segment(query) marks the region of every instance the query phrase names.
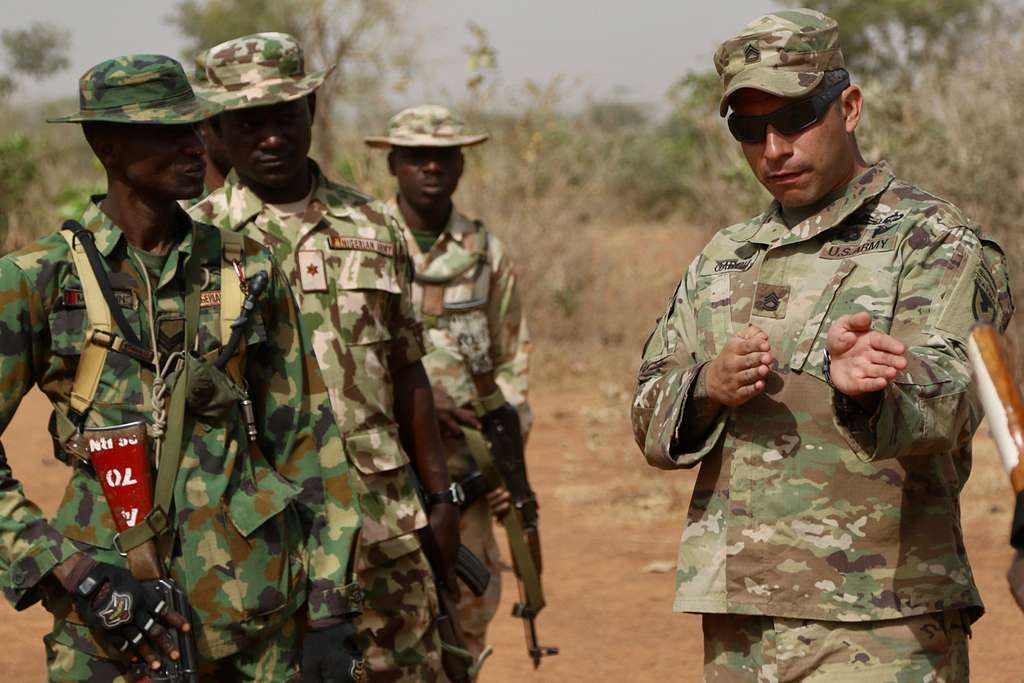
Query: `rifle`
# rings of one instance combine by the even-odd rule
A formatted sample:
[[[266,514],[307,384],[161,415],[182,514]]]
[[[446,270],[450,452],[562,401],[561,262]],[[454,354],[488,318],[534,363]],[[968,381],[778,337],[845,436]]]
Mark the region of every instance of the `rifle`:
[[[1009,475],[1016,498],[1016,503],[1010,543],[1017,548],[1024,548],[1024,459],[1021,455],[1024,451],[1024,402],[999,334],[992,326],[985,324],[973,327],[968,344],[968,354],[975,372],[976,385],[986,417],[1003,464]]]
[[[528,481],[522,436],[517,411],[507,403],[498,391],[479,403],[478,410],[483,428],[482,432],[464,427],[463,431],[470,451],[491,490],[503,486],[509,491],[512,499],[511,509],[503,522],[507,533],[520,599],[513,607],[512,615],[523,620],[528,653],[536,670],[544,656],[557,655],[559,651],[558,647],[541,646],[538,641],[536,618],[546,604],[541,583],[542,559],[539,532],[539,517],[536,497]]]
[[[973,327],[968,344],[968,353],[975,372],[975,378],[979,396],[1001,459],[1009,475],[1015,494],[1024,493],[1024,462],[1021,457],[1024,447],[1024,401],[1009,363],[1007,355],[998,332],[991,325],[984,324]]]
[[[446,575],[442,570],[443,564],[440,547],[429,524],[417,531],[425,555],[432,569],[439,605],[439,613],[436,622],[442,647],[442,665],[451,683],[472,683],[478,675],[484,661],[493,651],[489,647],[477,657],[469,651],[460,625],[454,596],[456,587],[450,585]],[[460,545],[457,552],[455,571],[456,577],[464,583],[476,597],[483,596],[492,577],[486,566],[464,545]],[[413,468],[409,466],[410,475],[423,505],[427,509],[426,494]]]

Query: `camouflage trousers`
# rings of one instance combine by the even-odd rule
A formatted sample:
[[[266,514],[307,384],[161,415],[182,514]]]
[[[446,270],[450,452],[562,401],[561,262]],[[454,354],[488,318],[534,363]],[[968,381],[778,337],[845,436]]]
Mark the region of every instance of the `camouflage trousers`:
[[[294,620],[287,620],[277,632],[267,638],[244,645],[242,652],[217,660],[203,662],[200,667],[200,681],[212,683],[217,682],[289,683],[298,682],[301,678],[296,626]],[[48,680],[54,683],[77,682],[104,683],[129,683],[136,680],[129,665],[123,662],[99,658],[54,640],[52,636],[46,636],[44,640],[48,670]]]
[[[491,512],[486,499],[481,499],[462,511],[460,525],[461,541],[484,563],[491,574],[491,580],[485,593],[478,598],[463,585],[457,608],[459,621],[464,634],[468,651],[478,656],[486,646],[486,631],[499,606],[501,593],[501,556],[495,535]]]
[[[441,671],[440,643],[435,623],[438,606],[432,571],[422,551],[418,548],[386,561],[374,556],[375,546],[365,547],[360,543],[356,550],[356,579],[364,592],[363,613],[354,622],[358,630],[358,640],[366,659],[369,683],[420,683],[437,681]]]
[[[969,623],[965,612],[949,611],[883,621],[857,622],[831,622],[763,616],[724,614],[703,614],[705,680],[719,683],[734,682],[783,683],[794,681],[823,681],[841,683],[964,683],[969,680],[968,651]]]

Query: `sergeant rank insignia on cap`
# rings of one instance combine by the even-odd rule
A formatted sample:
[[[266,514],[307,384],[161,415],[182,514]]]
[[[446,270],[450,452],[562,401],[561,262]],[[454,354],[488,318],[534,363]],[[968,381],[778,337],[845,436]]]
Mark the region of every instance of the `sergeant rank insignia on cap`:
[[[758,62],[761,58],[761,51],[751,43],[748,43],[744,51],[745,61],[746,64],[750,64]]]

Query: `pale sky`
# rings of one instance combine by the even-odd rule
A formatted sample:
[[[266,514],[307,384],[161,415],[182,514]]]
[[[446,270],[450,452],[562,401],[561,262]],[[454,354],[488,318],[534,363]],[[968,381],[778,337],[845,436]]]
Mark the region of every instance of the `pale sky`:
[[[405,106],[425,92],[461,92],[468,73],[463,47],[471,42],[465,23],[470,20],[486,28],[498,53],[502,82],[516,86],[529,78],[544,83],[560,73],[571,80],[581,79],[584,88],[602,95],[616,94],[640,101],[661,102],[668,87],[689,69],[710,67],[713,47],[753,18],[783,4],[764,0],[729,0],[720,2],[665,0],[604,1],[579,0],[406,0],[410,7],[410,30],[420,36],[419,73],[424,80],[423,87],[395,100],[396,106]],[[71,68],[39,84],[21,84],[18,99],[37,99],[77,94],[76,79],[90,66],[112,56],[137,52],[157,52],[179,57],[184,41],[166,21],[171,2],[152,0],[3,0],[0,29],[22,26],[37,20],[49,21],[72,30]]]

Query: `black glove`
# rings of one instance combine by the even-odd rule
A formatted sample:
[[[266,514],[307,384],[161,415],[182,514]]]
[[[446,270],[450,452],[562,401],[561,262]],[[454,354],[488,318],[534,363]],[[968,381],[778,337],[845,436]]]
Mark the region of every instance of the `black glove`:
[[[154,587],[134,578],[128,570],[108,564],[89,561],[89,567],[72,592],[77,611],[89,627],[99,634],[107,644],[123,652],[133,649],[144,655],[144,659],[149,661],[153,655],[146,640],[156,645],[159,650],[169,654],[174,648],[174,643],[161,621],[168,617],[176,617]]]
[[[314,628],[306,633],[303,645],[302,658],[302,667],[303,683],[357,683],[366,679],[366,665],[361,651],[356,641],[356,629],[352,623],[346,621],[319,628]]]

